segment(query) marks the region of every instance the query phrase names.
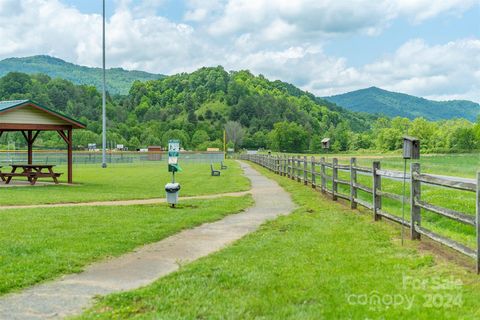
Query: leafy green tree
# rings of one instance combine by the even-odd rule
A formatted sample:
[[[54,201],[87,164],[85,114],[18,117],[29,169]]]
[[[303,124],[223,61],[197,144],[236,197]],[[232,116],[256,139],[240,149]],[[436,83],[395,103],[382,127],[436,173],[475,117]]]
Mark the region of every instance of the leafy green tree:
[[[453,147],[455,150],[462,151],[470,151],[476,149],[478,146],[478,141],[476,140],[475,133],[473,128],[457,128],[454,133],[452,139],[453,137]]]
[[[182,147],[186,149],[190,148],[190,139],[188,135],[185,131],[178,129],[172,129],[165,132],[162,137],[162,143],[163,147],[168,145],[168,141],[172,139],[176,139],[180,140],[181,146]]]
[[[144,147],[146,146],[142,145],[137,137],[132,137],[129,141],[127,146],[130,150],[134,150],[138,148]]]
[[[274,125],[274,130],[269,134],[270,140],[270,147],[272,150],[284,152],[304,152],[308,148],[309,144],[308,133],[299,125],[295,123],[289,122],[279,122]]]
[[[202,144],[206,142],[209,142],[210,140],[208,133],[204,130],[197,130],[193,135],[191,141],[191,143],[192,147],[196,148]]]

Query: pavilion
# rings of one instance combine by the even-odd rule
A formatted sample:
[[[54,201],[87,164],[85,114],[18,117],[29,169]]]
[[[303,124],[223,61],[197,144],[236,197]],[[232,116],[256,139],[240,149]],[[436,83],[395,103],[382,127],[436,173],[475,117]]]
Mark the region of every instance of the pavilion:
[[[21,132],[26,140],[28,148],[28,164],[33,164],[33,145],[40,132],[45,131],[57,131],[60,136],[67,144],[68,172],[68,184],[73,183],[73,129],[84,129],[86,126],[82,123],[60,113],[38,104],[29,100],[16,100],[14,101],[0,101],[0,138],[4,132]]]

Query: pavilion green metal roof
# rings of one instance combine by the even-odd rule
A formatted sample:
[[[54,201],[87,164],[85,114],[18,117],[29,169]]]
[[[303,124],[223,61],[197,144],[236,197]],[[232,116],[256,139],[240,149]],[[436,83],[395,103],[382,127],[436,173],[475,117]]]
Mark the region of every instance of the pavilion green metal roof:
[[[13,100],[9,101],[0,101],[0,111],[3,111],[29,102],[29,100]]]
[[[36,106],[50,113],[52,113],[61,118],[65,119],[69,122],[76,124],[77,126],[85,128],[86,126],[85,124],[72,118],[61,113],[53,110],[49,108],[34,102],[30,100],[12,100],[8,101],[0,101],[0,113],[23,105],[31,104]]]

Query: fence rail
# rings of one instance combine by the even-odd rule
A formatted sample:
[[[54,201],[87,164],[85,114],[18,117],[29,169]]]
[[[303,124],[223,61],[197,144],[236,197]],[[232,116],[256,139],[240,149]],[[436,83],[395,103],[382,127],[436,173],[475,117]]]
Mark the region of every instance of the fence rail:
[[[309,159],[305,156],[284,156],[258,155],[239,155],[240,159],[251,161],[260,165],[280,175],[302,183],[329,195],[335,201],[339,198],[350,201],[352,210],[359,205],[373,211],[374,221],[385,218],[410,229],[410,237],[413,241],[424,236],[472,258],[476,260],[476,272],[480,274],[480,171],[474,181],[460,178],[439,176],[421,173],[419,163],[412,163],[409,175],[398,171],[381,169],[381,163],[375,160],[371,168],[358,166],[355,158],[351,158],[350,164],[339,164],[338,159],[334,158],[329,162],[323,157],[318,160],[313,156]],[[421,198],[422,185],[429,185],[476,193],[476,211],[475,216],[428,203]],[[476,234],[476,248],[472,249],[454,240],[423,227],[421,223],[422,217],[422,209],[460,223],[474,227]],[[399,181],[407,178],[410,182],[410,195],[407,199],[402,195],[387,192],[382,190],[382,179]],[[382,206],[383,198],[391,200],[410,204],[410,220],[404,219],[386,211]],[[357,173],[372,177],[372,185],[368,186],[357,182]],[[371,201],[360,199],[358,195],[358,190],[371,195]],[[339,185],[349,186],[350,190],[349,195],[338,191]],[[351,173],[349,180],[339,178],[339,171]]]

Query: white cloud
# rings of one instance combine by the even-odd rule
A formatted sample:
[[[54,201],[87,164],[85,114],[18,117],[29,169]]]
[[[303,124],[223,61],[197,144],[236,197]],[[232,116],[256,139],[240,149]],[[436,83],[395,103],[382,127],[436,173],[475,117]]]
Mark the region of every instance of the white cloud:
[[[100,16],[96,15],[82,15],[75,9],[66,7],[58,1],[32,0],[17,1],[11,0],[3,0],[1,4],[2,10],[0,16],[0,38],[5,45],[0,46],[0,56],[22,55],[26,55],[34,53],[53,54],[65,57],[76,61],[75,53],[77,49],[88,45],[94,33],[95,25],[100,24]],[[13,11],[5,11],[6,8]]]
[[[396,8],[400,14],[407,16],[414,22],[418,23],[444,13],[457,15],[461,13],[476,4],[478,4],[478,0],[443,0],[439,1],[423,0],[398,0],[396,4]]]
[[[101,16],[97,14],[83,14],[76,9],[68,6],[57,0],[0,0],[0,38],[2,42],[0,49],[0,58],[41,54],[50,54],[76,63],[99,67],[101,63]],[[196,56],[205,57],[204,44],[193,35],[194,29],[186,24],[172,22],[165,18],[143,12],[163,1],[155,0],[136,2],[134,7],[131,0],[118,0],[116,10],[107,23],[107,65],[144,69],[154,72],[173,72],[191,67]]]
[[[297,36],[301,37],[311,34],[332,35],[351,33],[361,33],[371,35],[379,34],[394,18],[405,17],[416,23],[432,18],[441,14],[459,14],[478,3],[478,0],[444,0],[440,1],[422,0],[352,0],[348,1],[328,0],[254,0],[228,0],[220,11],[212,12],[211,17],[211,23],[209,27],[211,34],[218,36],[229,34],[241,33],[262,32],[266,29],[271,29],[271,21],[281,21],[285,24],[295,27],[298,32]],[[203,6],[199,1],[191,4],[193,10],[200,10]]]
[[[223,7],[222,0],[187,0],[187,6],[188,8],[184,16],[185,21],[201,22],[206,20],[210,17],[217,14]]]

